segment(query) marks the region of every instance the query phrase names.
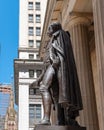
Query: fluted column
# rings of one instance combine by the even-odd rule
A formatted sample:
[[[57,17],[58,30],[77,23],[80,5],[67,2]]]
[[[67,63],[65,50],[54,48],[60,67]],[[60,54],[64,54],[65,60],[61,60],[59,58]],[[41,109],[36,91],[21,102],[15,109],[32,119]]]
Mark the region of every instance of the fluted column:
[[[95,98],[94,87],[92,73],[91,67],[90,54],[88,40],[88,27],[87,27],[89,23],[89,19],[88,19],[84,17],[74,16],[74,18],[73,16],[69,22],[69,26],[68,24],[69,31],[71,35],[72,44],[75,58],[78,74],[81,90],[82,95],[83,103],[84,110],[80,112],[80,116],[78,120],[79,120],[80,124],[86,126],[87,128],[87,130],[99,130],[98,125],[97,114]]]
[[[96,53],[97,61],[98,77],[98,87],[96,89],[97,106],[98,115],[99,125],[99,130],[104,130],[104,0],[94,0],[93,3],[93,11],[94,23],[95,35],[95,39]]]

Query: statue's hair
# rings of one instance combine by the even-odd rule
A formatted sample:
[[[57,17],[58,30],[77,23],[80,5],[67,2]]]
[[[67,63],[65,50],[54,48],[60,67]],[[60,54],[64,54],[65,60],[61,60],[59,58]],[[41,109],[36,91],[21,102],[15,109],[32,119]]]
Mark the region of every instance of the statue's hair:
[[[58,22],[54,22],[50,24],[49,27],[52,26],[52,28],[54,28],[56,30],[61,30],[62,28],[61,24]]]

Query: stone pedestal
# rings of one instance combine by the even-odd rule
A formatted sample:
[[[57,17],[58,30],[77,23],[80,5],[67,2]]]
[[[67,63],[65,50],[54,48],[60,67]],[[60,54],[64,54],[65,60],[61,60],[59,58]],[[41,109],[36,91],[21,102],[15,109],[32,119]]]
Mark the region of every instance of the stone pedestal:
[[[52,125],[54,126],[41,125],[37,125],[35,129],[33,130],[86,130],[86,128],[85,127],[81,127],[71,126],[58,126]]]

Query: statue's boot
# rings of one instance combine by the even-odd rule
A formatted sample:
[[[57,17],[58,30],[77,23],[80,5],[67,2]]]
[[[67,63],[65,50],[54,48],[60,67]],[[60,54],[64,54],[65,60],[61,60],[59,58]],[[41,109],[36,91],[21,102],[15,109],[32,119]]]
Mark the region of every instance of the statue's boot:
[[[42,97],[43,103],[44,115],[43,119],[38,123],[41,125],[50,125],[51,124],[50,121],[51,107],[52,99],[51,101],[51,96],[49,92],[49,90],[48,90],[44,88],[44,90],[41,86],[40,89],[40,90]]]
[[[76,120],[75,120],[78,115],[79,115],[79,111],[75,110],[73,106],[66,104],[64,107],[65,123],[65,125],[77,126],[80,127],[80,126]]]

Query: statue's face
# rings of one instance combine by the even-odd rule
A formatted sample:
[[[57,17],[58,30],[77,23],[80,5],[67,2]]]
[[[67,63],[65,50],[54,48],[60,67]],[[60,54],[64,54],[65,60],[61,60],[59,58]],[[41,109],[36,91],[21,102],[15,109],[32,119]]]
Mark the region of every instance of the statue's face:
[[[51,24],[48,28],[48,32],[47,33],[49,37],[52,37],[52,34],[61,29],[62,29],[61,26],[62,25],[58,23],[55,23]]]

